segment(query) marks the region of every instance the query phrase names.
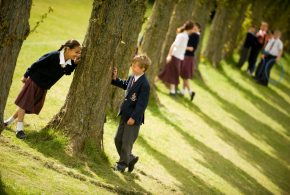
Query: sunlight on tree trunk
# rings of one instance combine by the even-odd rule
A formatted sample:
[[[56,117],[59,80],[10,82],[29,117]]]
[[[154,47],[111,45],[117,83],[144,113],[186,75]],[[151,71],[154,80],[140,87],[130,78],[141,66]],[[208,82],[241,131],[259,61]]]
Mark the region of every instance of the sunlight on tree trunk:
[[[150,96],[151,94],[151,100],[158,104],[160,103],[158,98],[154,84],[154,80],[158,72],[159,68],[159,57],[161,53],[162,45],[165,39],[165,36],[167,32],[169,25],[171,14],[173,10],[177,0],[156,0],[153,7],[152,14],[146,27],[145,32],[143,36],[143,41],[141,46],[142,52],[146,53],[150,58],[152,62],[151,66],[146,74],[149,80],[151,87]]]
[[[185,22],[186,21],[191,19],[193,8],[195,4],[195,0],[179,0],[179,1],[175,7],[174,11],[171,17],[168,31],[166,35],[166,37],[162,47],[161,53],[159,61],[160,68],[162,68],[165,63],[165,60],[171,45],[173,42],[176,36],[176,31],[178,27],[182,26]]]
[[[123,38],[132,34],[138,34],[139,31],[133,32],[128,26],[132,20],[128,20],[128,15],[132,14],[129,10],[135,9],[139,13],[133,17],[139,17],[141,21],[145,11],[145,0],[121,0],[117,1],[111,0],[106,1],[96,0],[94,2],[88,30],[84,42],[84,48],[82,52],[82,60],[77,68],[68,94],[64,105],[59,112],[51,121],[47,127],[56,129],[62,132],[70,138],[70,144],[73,154],[78,154],[84,151],[85,145],[93,145],[96,149],[100,150],[102,146],[104,120],[106,115],[106,107],[110,100],[110,85],[111,81],[112,67],[119,65],[118,58],[120,49],[124,43]],[[134,44],[128,41],[128,48],[132,48],[129,44]],[[131,35],[136,37],[136,35]]]
[[[8,96],[9,91],[12,81],[13,74],[15,69],[17,58],[23,42],[28,35],[29,31],[29,25],[28,21],[30,14],[31,4],[32,4],[31,0],[14,0],[12,1],[0,1],[0,64],[0,92],[1,90],[0,99],[0,134],[3,129],[3,118],[4,110]]]

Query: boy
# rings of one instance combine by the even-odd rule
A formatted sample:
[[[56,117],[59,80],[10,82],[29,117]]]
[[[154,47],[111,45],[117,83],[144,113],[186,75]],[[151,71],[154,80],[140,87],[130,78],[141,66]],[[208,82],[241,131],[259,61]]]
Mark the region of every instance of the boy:
[[[256,71],[255,78],[256,81],[261,84],[267,86],[269,81],[270,73],[271,70],[276,61],[277,62],[279,62],[280,59],[282,54],[283,48],[283,44],[281,40],[280,41],[281,33],[279,30],[275,30],[273,37],[268,42],[263,53],[261,62],[260,62],[258,67]]]
[[[138,136],[140,126],[144,121],[144,113],[148,103],[149,98],[150,86],[145,74],[146,71],[151,64],[151,60],[145,55],[140,55],[134,56],[131,67],[133,74],[126,80],[122,80],[117,77],[117,69],[114,67],[112,75],[112,80],[111,84],[126,90],[125,97],[120,109],[118,116],[120,115],[121,119],[116,133],[115,140],[115,145],[120,158],[115,167],[115,170],[122,172],[124,172],[126,168],[128,168],[128,172],[132,172],[136,163],[139,159],[138,156],[133,156],[132,151],[133,145]]]

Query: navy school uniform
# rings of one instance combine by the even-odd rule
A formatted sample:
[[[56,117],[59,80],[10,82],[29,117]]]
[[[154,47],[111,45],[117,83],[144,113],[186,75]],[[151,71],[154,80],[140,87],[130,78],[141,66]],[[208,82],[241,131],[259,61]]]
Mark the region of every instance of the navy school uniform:
[[[115,145],[120,158],[117,164],[118,170],[124,171],[127,166],[129,172],[133,170],[132,166],[138,161],[138,157],[134,156],[132,152],[133,145],[137,138],[139,133],[140,126],[144,121],[144,113],[149,101],[150,85],[144,73],[137,81],[133,83],[134,76],[130,76],[127,80],[115,79],[117,80],[112,80],[111,84],[124,89],[126,92],[124,100],[122,104],[118,115],[121,115],[121,119],[115,136]],[[130,117],[135,120],[135,125],[128,125],[127,122]]]
[[[40,88],[45,89],[49,89],[64,75],[70,75],[76,67],[76,65],[72,59],[71,61],[71,65],[66,65],[63,69],[60,64],[60,51],[53,51],[51,52],[46,54],[42,56],[39,60],[32,64],[30,68],[29,67],[24,75],[25,78],[30,77]]]
[[[112,80],[111,84],[124,89],[124,90],[128,90],[126,92],[125,98],[122,104],[118,115],[121,115],[121,120],[126,121],[131,117],[135,120],[135,123],[140,125],[145,122],[144,121],[144,113],[149,101],[150,85],[144,73],[130,88],[130,85],[133,81],[134,76],[130,76],[127,80],[122,80],[118,78],[116,80]],[[128,88],[129,85],[129,90]]]
[[[27,70],[24,75],[25,78],[28,78],[26,82],[18,96],[15,101],[15,104],[21,108],[24,109],[27,114],[39,114],[43,106],[47,90],[51,88],[64,74],[69,75],[72,73],[76,66],[76,64],[71,60],[67,60],[69,61],[63,63],[71,63],[70,65],[68,64],[64,67],[60,66],[61,61],[60,57],[61,51],[54,51],[44,55],[37,61],[30,66]]]

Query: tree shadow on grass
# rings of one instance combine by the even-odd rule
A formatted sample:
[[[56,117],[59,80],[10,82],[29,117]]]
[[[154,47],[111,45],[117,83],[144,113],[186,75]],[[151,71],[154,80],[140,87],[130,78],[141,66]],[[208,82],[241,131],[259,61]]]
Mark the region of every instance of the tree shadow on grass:
[[[253,194],[257,193],[266,194],[271,194],[265,187],[261,185],[253,178],[230,161],[226,159],[218,153],[201,142],[197,140],[185,130],[172,122],[172,116],[169,116],[163,113],[156,107],[150,110],[153,114],[153,115],[159,118],[167,124],[173,127],[177,132],[181,134],[184,139],[192,146],[193,150],[198,150],[201,155],[202,155],[207,162],[198,162],[225,180],[230,184],[238,189],[242,192],[246,194]],[[207,116],[208,121],[209,125],[214,124],[215,121],[204,114],[199,109],[197,115],[202,116]],[[191,102],[187,100],[183,101],[187,101],[186,106],[193,106]],[[226,128],[220,124],[222,129]],[[176,171],[180,171],[177,168]]]
[[[236,88],[240,91],[244,93],[244,97],[247,99],[260,110],[264,113],[269,117],[276,121],[279,124],[286,130],[288,130],[286,135],[290,136],[289,122],[290,118],[289,115],[287,115],[282,112],[275,107],[271,105],[260,97],[256,96],[249,90],[240,85],[229,76],[222,70],[221,73],[227,80],[229,84]],[[288,113],[287,110],[289,110],[288,107],[290,107],[289,103],[287,102],[282,98],[277,93],[272,90],[271,92],[265,92],[264,93],[266,97],[270,96],[272,95],[269,93],[273,93],[272,96],[276,96],[271,99],[281,100],[280,105],[280,107],[286,109],[285,111]],[[258,86],[257,84],[257,88],[263,88],[264,91],[264,86]],[[225,102],[226,104],[230,102]],[[204,86],[206,85],[202,85],[200,86]]]
[[[0,194],[3,195],[8,195],[8,193],[5,186],[4,185],[2,181],[2,177],[0,173]]]
[[[209,125],[218,132],[219,136],[230,145],[233,147],[247,160],[263,171],[268,178],[285,192],[290,192],[290,170],[286,167],[290,164],[286,164],[278,159],[272,157],[234,132],[217,121],[213,119],[201,111],[197,106],[193,104],[189,101],[184,99],[179,102],[189,109],[190,109],[199,116]],[[232,114],[237,122],[243,126],[244,126],[247,131],[258,139],[264,140],[271,146],[275,149],[275,154],[280,158],[286,161],[286,163],[289,163],[289,155],[288,148],[290,148],[289,142],[285,138],[278,134],[274,131],[268,126],[258,121],[239,108],[235,105],[229,102],[222,98],[215,92],[205,85],[200,87],[202,87],[210,93],[214,97],[222,103],[223,107],[228,113]]]
[[[132,193],[137,192],[150,193],[135,182],[136,176],[133,174],[128,174],[124,173],[126,181],[122,180],[112,168],[106,156],[103,152],[91,151],[92,155],[88,156],[83,154],[80,158],[70,156],[66,151],[67,144],[65,140],[51,130],[44,129],[38,132],[34,131],[28,132],[27,138],[25,141],[30,147],[35,149],[43,154],[47,157],[52,158],[58,161],[66,167],[75,169],[79,171],[83,174],[93,179],[96,179],[95,176],[96,175],[101,178],[107,183],[117,187],[116,189],[120,189],[119,193]]]
[[[141,136],[139,136],[138,139],[138,143],[143,147],[144,147],[148,154],[151,154],[169,173],[178,180],[181,184],[182,185],[178,186],[181,191],[186,194],[223,194],[215,188],[209,185],[205,182],[197,177],[189,170],[164,154],[155,149]]]

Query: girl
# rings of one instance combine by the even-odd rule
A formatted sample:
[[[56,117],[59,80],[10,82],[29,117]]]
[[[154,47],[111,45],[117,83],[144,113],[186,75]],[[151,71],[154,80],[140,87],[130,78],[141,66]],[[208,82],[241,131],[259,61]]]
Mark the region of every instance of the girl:
[[[4,121],[4,125],[7,126],[13,122],[17,117],[16,137],[20,139],[27,138],[23,130],[23,121],[25,114],[39,114],[43,106],[47,90],[51,88],[64,74],[69,75],[72,73],[80,59],[81,51],[81,46],[79,42],[75,40],[70,40],[63,44],[58,51],[53,51],[42,56],[39,60],[32,64],[30,68],[28,68],[23,77],[21,81],[25,84],[24,85],[15,102],[18,108],[14,114],[8,119]]]
[[[181,64],[181,68],[180,75],[183,80],[183,89],[181,90],[181,94],[184,95],[185,91],[188,90],[190,97],[191,102],[194,98],[195,92],[192,91],[190,86],[189,79],[191,79],[193,75],[193,72],[196,67],[194,67],[194,54],[197,49],[199,41],[200,33],[200,25],[199,23],[195,23],[194,26],[194,33],[193,33],[189,36],[189,40],[187,46],[184,59],[182,63]]]
[[[193,22],[189,21],[187,21],[182,27],[178,29],[179,35],[178,33],[175,39],[175,40],[171,46],[168,55],[166,59],[166,64],[164,70],[158,75],[159,79],[165,82],[170,84],[170,91],[169,95],[171,95],[175,96],[176,94],[176,87],[179,83],[180,66],[181,62],[184,58],[185,51],[187,47],[187,43],[189,38],[189,34],[193,33],[193,26],[194,26]]]

